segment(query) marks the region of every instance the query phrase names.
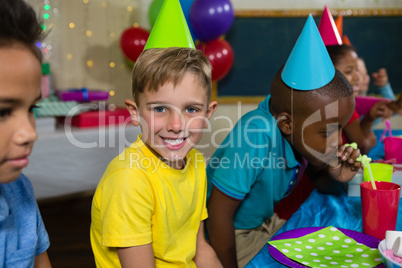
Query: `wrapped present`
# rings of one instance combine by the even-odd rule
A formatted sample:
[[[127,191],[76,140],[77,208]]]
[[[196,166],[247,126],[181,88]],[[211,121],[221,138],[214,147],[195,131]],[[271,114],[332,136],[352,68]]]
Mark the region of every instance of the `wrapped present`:
[[[61,101],[56,97],[55,96],[51,96],[51,97],[41,100],[38,104],[39,108],[35,110],[35,115],[38,117],[44,117],[63,116],[67,116],[71,110],[79,104],[78,102],[74,101],[65,102]],[[77,111],[73,113],[75,114],[89,110],[87,109],[78,109],[76,108]]]
[[[95,101],[108,100],[109,96],[109,93],[105,91],[97,90],[88,90],[87,88],[83,88],[81,89],[57,90],[56,94],[59,99],[63,101],[71,101],[84,102]]]
[[[97,127],[102,126],[122,124],[130,122],[130,115],[126,108],[117,108],[113,111],[109,110],[105,110],[89,111],[81,113],[71,118],[71,125],[77,127],[82,128]]]

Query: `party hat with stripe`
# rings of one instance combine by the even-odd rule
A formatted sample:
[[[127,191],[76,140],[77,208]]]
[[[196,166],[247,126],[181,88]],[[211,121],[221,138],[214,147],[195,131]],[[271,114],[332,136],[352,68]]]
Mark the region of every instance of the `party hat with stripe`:
[[[327,46],[330,45],[342,45],[342,40],[339,33],[333,18],[327,6],[325,6],[320,22],[318,29],[325,45]]]
[[[165,0],[163,4],[160,9],[158,16],[154,24],[149,37],[145,46],[144,50],[151,48],[185,47],[196,49],[184,15],[180,4],[179,0]]]
[[[352,45],[347,35],[345,34],[343,34],[343,16],[341,13],[335,21],[335,24],[340,35],[342,39],[342,44],[350,46],[352,46]]]
[[[335,24],[338,31],[340,37],[341,36],[342,38],[343,32],[343,16],[341,13],[335,21]]]
[[[281,74],[281,78],[285,84],[294,89],[301,90],[311,90],[323,87],[333,79],[335,74],[335,69],[324,44],[313,18],[311,14],[310,14],[299,37],[296,42],[285,64]]]

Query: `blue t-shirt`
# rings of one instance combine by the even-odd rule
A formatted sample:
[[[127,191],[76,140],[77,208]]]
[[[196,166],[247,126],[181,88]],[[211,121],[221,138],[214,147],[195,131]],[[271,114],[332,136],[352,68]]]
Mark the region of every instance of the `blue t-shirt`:
[[[12,182],[4,184],[0,184],[0,267],[25,268],[34,266],[34,261],[36,256],[46,251],[49,246],[49,239],[46,231],[33,193],[33,189],[30,181],[25,176],[21,174],[18,179]]]
[[[269,111],[270,94],[266,99],[259,104],[258,108],[242,116],[235,126],[216,151],[209,162],[207,169],[208,187],[208,199],[213,185],[224,194],[232,198],[242,201],[236,213],[234,220],[235,229],[252,229],[259,226],[273,215],[274,205],[289,193],[297,183],[297,171],[300,165],[296,160],[291,146],[284,138],[276,124],[276,120]]]

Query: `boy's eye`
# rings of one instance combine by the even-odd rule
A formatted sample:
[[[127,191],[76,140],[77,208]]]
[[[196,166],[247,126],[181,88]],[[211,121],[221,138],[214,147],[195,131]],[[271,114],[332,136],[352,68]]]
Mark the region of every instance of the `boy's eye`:
[[[194,113],[198,112],[198,109],[197,109],[193,107],[187,107],[186,110],[187,113]]]
[[[8,108],[6,109],[0,109],[0,117],[5,117],[11,115],[12,111],[12,109]]]
[[[164,112],[166,111],[165,107],[154,107],[153,109],[154,111],[159,113]]]
[[[330,131],[322,132],[323,137],[327,138],[331,136],[335,131],[336,130],[334,130]]]
[[[35,109],[39,109],[41,107],[37,105],[33,105],[29,108],[29,112],[32,113]]]

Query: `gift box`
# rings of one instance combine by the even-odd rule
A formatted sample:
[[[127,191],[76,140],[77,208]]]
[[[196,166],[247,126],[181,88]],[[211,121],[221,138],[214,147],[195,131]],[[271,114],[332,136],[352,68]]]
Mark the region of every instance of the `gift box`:
[[[363,169],[360,169],[352,180],[348,183],[347,188],[347,192],[349,196],[360,196],[360,183],[364,181]],[[398,184],[402,186],[402,165],[398,164],[394,164],[394,171],[392,177],[392,182]],[[402,199],[402,190],[400,196]]]
[[[367,114],[370,110],[374,104],[380,101],[391,100],[386,98],[371,96],[356,96],[355,99],[355,108],[358,114],[359,113],[361,115]]]
[[[127,123],[131,121],[129,112],[124,108],[117,108],[113,111],[109,110],[101,110],[84,112],[72,117],[71,121],[71,125],[76,127],[83,128],[95,127],[112,125],[123,124]]]
[[[39,108],[35,109],[35,116],[40,117],[66,116],[69,114],[70,110],[79,105],[79,103],[75,101],[70,101],[66,102],[60,101],[57,97],[53,96],[50,97],[42,100],[38,103]],[[74,114],[85,111],[87,111],[87,108],[86,110],[82,109],[77,109],[77,110]]]
[[[109,96],[109,93],[105,91],[97,90],[88,90],[87,88],[84,88],[80,89],[73,89],[62,91],[64,90],[57,90],[56,94],[59,99],[63,101],[75,101],[80,102],[99,101],[104,100],[104,101],[108,100]]]

